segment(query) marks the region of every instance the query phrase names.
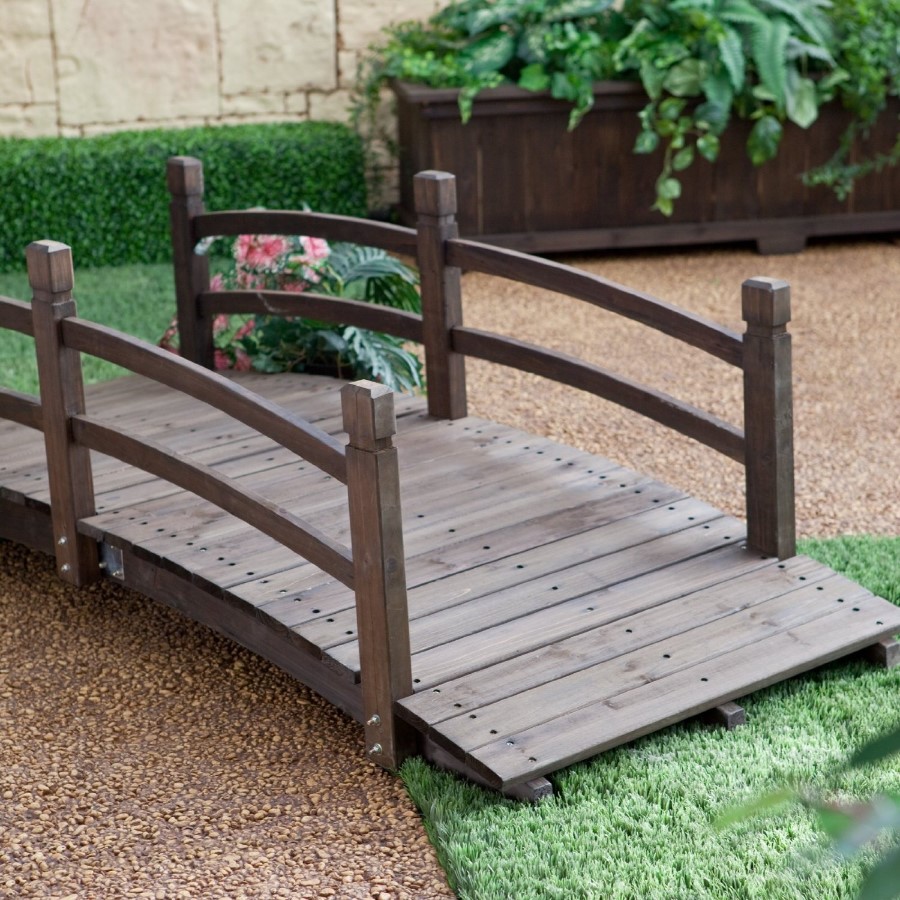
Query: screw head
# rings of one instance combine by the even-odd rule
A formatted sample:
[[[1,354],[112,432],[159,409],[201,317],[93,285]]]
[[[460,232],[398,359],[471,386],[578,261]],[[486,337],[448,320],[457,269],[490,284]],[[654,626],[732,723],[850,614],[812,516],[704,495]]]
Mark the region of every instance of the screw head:
[[[371,756],[379,755],[383,752],[383,748],[380,743],[376,743],[369,748],[368,753]]]
[[[65,574],[66,573],[68,573],[71,569],[71,567],[67,562],[60,567],[60,571]]]
[[[67,536],[63,535],[59,537],[58,542],[57,540],[58,545],[63,546],[67,544]]]
[[[377,726],[381,724],[381,720],[380,716],[376,713],[369,718],[366,723],[369,726]]]

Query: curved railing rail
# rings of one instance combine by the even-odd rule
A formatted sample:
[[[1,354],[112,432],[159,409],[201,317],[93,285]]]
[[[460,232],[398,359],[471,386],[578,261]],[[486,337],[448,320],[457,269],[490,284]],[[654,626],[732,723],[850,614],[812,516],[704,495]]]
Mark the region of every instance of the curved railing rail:
[[[502,277],[563,294],[613,312],[662,332],[740,368],[742,364],[742,339],[740,335],[711,321],[642,293],[595,275],[552,261],[512,250],[461,239],[451,239],[446,242],[446,261],[448,265]]]
[[[700,442],[739,462],[744,462],[744,435],[742,430],[699,409],[661,392],[655,391],[574,357],[517,340],[465,327],[455,327],[452,332],[453,349],[464,354],[511,367],[585,390],[639,413]]]
[[[191,460],[150,439],[133,437],[123,430],[84,415],[76,415],[70,419],[73,437],[79,444],[117,459],[167,481],[212,503],[278,541],[349,587],[353,587],[353,561],[349,550],[289,511],[250,490],[240,487],[208,466]]]
[[[205,238],[237,236],[248,234],[310,235],[334,242],[350,242],[379,248],[395,253],[413,255],[416,251],[416,230],[387,223],[337,215],[299,211],[251,209],[250,210],[205,212],[192,217],[192,231],[196,243]]]
[[[7,388],[0,387],[0,420],[9,420],[34,429],[41,430],[43,421],[40,401],[37,397]],[[11,298],[0,296],[0,329],[7,329],[33,337],[33,324],[30,304]]]
[[[307,291],[300,294],[282,291],[236,290],[232,291],[204,291],[197,297],[197,305],[202,314],[208,316],[219,313],[268,315],[311,318],[338,324],[352,324],[358,327],[392,334],[407,340],[421,342],[423,338],[422,317],[418,314],[375,304],[323,295]]]
[[[65,318],[61,324],[61,335],[64,346],[108,361],[179,391],[214,407],[294,452],[344,483],[347,479],[345,451],[343,445],[330,435],[284,408],[263,398],[233,381],[164,350],[95,323],[76,318]]]

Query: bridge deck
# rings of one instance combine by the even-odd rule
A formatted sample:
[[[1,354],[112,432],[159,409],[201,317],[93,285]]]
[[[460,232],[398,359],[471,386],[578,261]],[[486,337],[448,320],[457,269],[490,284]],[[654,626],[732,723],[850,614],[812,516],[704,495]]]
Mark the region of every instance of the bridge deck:
[[[595,456],[473,416],[451,422],[427,417],[421,398],[399,397],[397,404],[414,694],[398,702],[398,714],[419,731],[422,743],[496,788],[506,789],[872,644],[900,630],[900,609],[804,556],[780,561],[746,550],[742,523],[672,488]],[[92,454],[97,512],[80,527],[101,542],[107,575],[208,623],[289,670],[357,718],[362,718],[354,598],[346,587],[240,520],[160,479],[108,457]],[[336,539],[350,543],[345,486],[266,438],[212,409],[136,376],[88,388],[88,412],[201,460],[293,511]],[[0,424],[0,535],[52,550],[42,434],[8,422]],[[240,376],[244,384],[341,436],[339,382],[311,376]]]

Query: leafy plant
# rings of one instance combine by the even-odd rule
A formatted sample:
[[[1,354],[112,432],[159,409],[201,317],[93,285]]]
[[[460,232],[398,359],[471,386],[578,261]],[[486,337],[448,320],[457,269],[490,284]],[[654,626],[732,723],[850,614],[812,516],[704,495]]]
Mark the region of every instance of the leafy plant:
[[[569,128],[574,128],[593,104],[593,83],[605,79],[640,80],[650,100],[640,114],[641,130],[634,149],[638,153],[662,152],[654,209],[670,216],[683,187],[678,176],[700,157],[713,162],[718,156],[720,137],[734,116],[753,122],[746,151],[757,166],[776,156],[786,121],[806,129],[817,119],[821,105],[838,97],[856,113],[859,124],[847,132],[833,164],[809,177],[846,192],[857,174],[893,162],[900,150],[866,164],[846,164],[854,142],[884,109],[888,94],[898,95],[897,34],[900,0],[836,0],[833,8],[830,0],[624,0],[619,9],[609,0],[463,0],[439,11],[426,24],[406,23],[389,30],[386,45],[376,49],[362,73],[356,108],[358,126],[372,138],[381,88],[392,78],[460,90],[459,103],[463,122],[470,118],[474,98],[482,89],[510,83],[571,102]]]
[[[300,317],[218,315],[213,324],[216,368],[267,372],[302,371],[326,372],[345,378],[370,378],[399,391],[410,391],[422,386],[422,363],[397,337],[351,326],[338,325]],[[417,273],[383,250],[346,243],[332,243],[304,236],[240,235],[233,244],[234,270],[215,276],[210,286],[215,290],[229,288],[300,293],[313,289],[316,293],[385,305],[413,312],[421,311]],[[177,352],[177,320],[173,320],[159,344]]]
[[[819,793],[810,793],[804,790],[783,788],[762,797],[724,816],[720,824],[727,825],[792,801],[800,803],[815,811],[820,828],[830,838],[835,854],[842,859],[852,858],[877,841],[884,834],[900,834],[900,795],[885,793],[864,802],[852,803],[829,800]],[[900,843],[893,842],[883,853],[867,874],[858,900],[897,900],[900,896]],[[900,752],[900,727],[869,743],[852,756],[842,768],[847,769],[857,768],[877,763]]]

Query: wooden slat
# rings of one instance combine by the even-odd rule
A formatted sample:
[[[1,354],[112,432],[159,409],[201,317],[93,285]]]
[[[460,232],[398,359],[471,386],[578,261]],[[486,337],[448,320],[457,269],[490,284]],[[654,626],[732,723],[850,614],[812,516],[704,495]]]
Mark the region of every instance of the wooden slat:
[[[889,618],[884,602],[868,594],[850,605],[835,603],[830,614],[717,657],[713,649],[709,659],[626,692],[611,700],[589,704],[574,712],[482,747],[469,758],[472,765],[498,787],[531,778],[549,764],[555,770],[708,709],[740,693],[747,694],[859,650],[900,627],[900,609],[894,607]]]
[[[352,559],[347,549],[270,501],[241,490],[209,468],[178,458],[164,447],[137,440],[118,430],[85,416],[76,416],[71,422],[74,435],[80,444],[117,457],[217,504],[270,536],[348,585],[353,584]]]
[[[738,368],[742,366],[742,339],[740,335],[713,322],[644,294],[595,275],[553,261],[535,257],[516,251],[462,239],[452,239],[446,243],[447,264],[503,277],[577,298],[649,326],[702,350]]]
[[[480,708],[517,695],[548,682],[692,628],[695,611],[698,622],[709,621],[760,601],[766,592],[779,593],[802,584],[813,584],[831,571],[802,556],[774,566],[772,560],[756,559],[739,548],[731,547],[716,554],[730,559],[726,579],[722,578],[722,566],[711,579],[691,562],[669,570],[669,586],[661,585],[662,577],[635,575],[644,585],[632,584],[629,589],[633,598],[640,591],[655,593],[657,603],[638,612],[629,612],[627,605],[611,611],[617,616],[607,623],[453,680],[441,682],[438,691],[419,682],[416,695],[403,701],[401,705],[411,720],[427,728],[455,716],[475,712]],[[691,594],[691,616],[685,618],[679,599]],[[679,580],[689,567],[692,579]],[[728,586],[727,598],[722,599],[723,584]]]
[[[210,404],[282,444],[342,481],[347,480],[343,444],[286,410],[247,390],[240,385],[166,351],[101,326],[79,319],[67,319],[62,327],[64,342],[71,348],[102,358]]]
[[[547,350],[529,343],[469,328],[457,327],[452,332],[453,346],[458,352],[528,372],[593,393],[641,414],[705,444],[740,463],[744,463],[744,435],[740,429],[712,415],[661,392],[646,388],[636,382],[613,374],[601,368],[560,352]]]
[[[246,234],[310,235],[332,241],[343,241],[381,248],[391,252],[414,256],[416,248],[416,232],[412,229],[391,224],[331,214],[296,211],[270,210],[213,211],[196,216],[193,221],[195,239]]]
[[[249,291],[215,291],[202,293],[197,300],[199,308],[209,315],[218,313],[267,315],[309,318],[385,332],[410,341],[421,342],[423,338],[422,316],[418,314],[371,303],[317,294],[313,292],[296,293],[283,291]]]

